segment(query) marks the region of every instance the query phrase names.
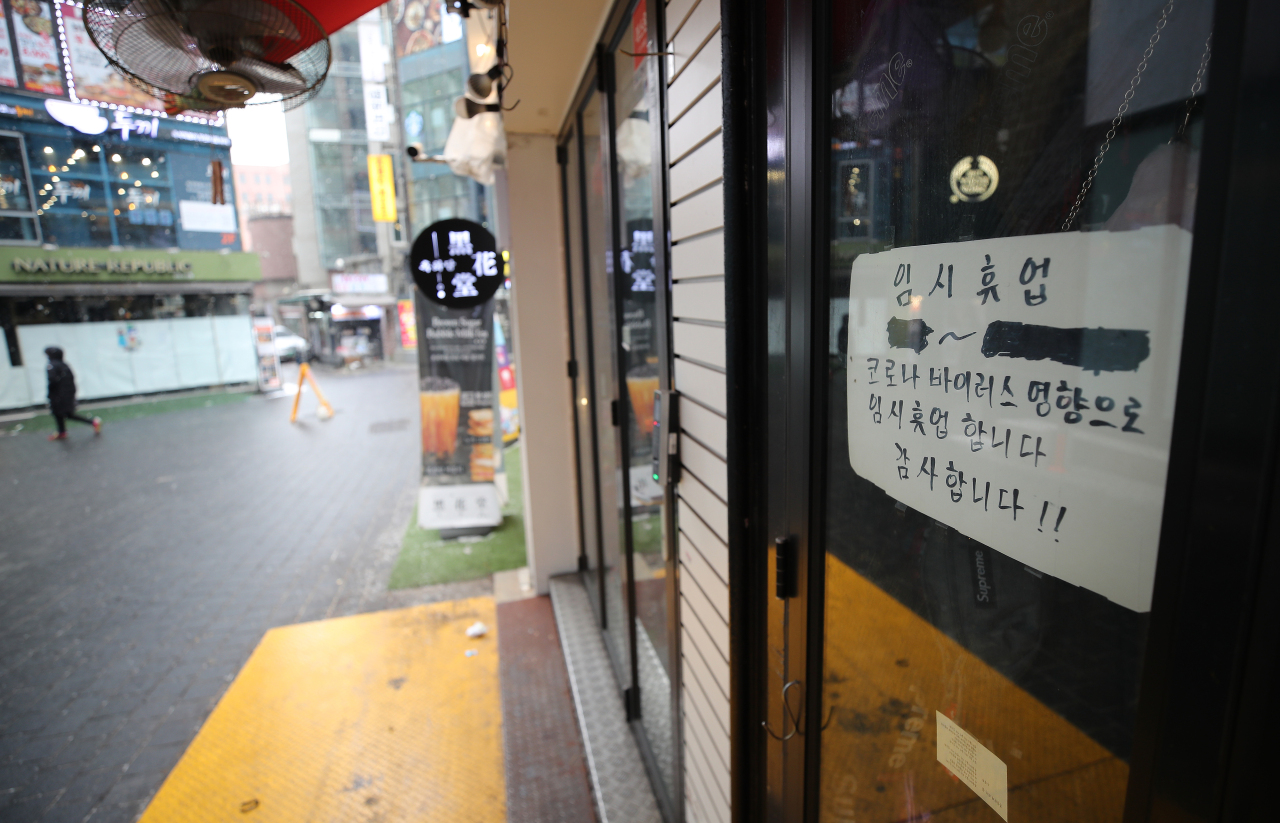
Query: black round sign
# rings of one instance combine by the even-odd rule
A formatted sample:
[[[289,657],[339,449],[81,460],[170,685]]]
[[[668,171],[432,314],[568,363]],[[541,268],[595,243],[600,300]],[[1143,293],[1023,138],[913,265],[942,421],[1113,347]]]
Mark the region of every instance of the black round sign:
[[[480,224],[465,219],[445,219],[429,225],[414,241],[409,258],[411,273],[417,285],[429,300],[451,308],[472,308],[489,300],[504,281],[504,267],[493,235]]]

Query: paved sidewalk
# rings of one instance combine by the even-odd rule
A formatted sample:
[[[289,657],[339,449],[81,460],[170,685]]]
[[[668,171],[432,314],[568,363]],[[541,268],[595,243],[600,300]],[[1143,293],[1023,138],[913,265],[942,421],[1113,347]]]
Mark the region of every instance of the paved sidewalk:
[[[288,425],[288,401],[263,398],[118,422],[95,440],[86,427],[72,426],[69,442],[51,443],[37,434],[0,438],[0,730],[0,821],[133,821],[162,782],[264,633],[271,627],[406,604],[406,594],[389,600],[385,584],[413,507],[418,465],[416,370],[403,368],[346,375],[320,375],[321,386],[339,414],[326,424],[316,421],[314,397],[305,394],[299,426]]]

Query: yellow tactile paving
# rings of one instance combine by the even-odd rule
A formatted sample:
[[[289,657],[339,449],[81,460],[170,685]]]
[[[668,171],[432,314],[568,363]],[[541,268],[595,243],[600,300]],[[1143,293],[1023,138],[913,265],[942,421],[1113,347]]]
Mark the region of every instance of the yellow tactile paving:
[[[938,763],[935,710],[951,717],[1007,764],[1009,823],[1120,823],[1128,766],[1022,689],[834,557],[827,556],[826,699],[835,712],[822,738],[822,823],[913,823],[927,819],[939,823],[1001,823],[1001,817]]]
[[[506,819],[495,605],[491,598],[476,598],[285,627],[268,632],[143,815],[143,822],[206,821],[321,823],[432,821],[492,823]],[[487,636],[469,639],[464,631],[478,619],[490,627]]]

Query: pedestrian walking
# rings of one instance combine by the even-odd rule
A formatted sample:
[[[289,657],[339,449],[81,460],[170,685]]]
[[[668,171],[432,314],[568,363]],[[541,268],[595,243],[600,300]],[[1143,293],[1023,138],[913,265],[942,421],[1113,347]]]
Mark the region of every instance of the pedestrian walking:
[[[67,418],[93,426],[95,435],[100,435],[102,422],[99,417],[87,418],[75,413],[76,399],[76,389],[74,375],[70,367],[65,363],[63,349],[51,345],[44,350],[49,360],[47,367],[48,397],[51,412],[55,419],[58,433],[49,436],[49,440],[62,440],[68,437],[65,425]]]

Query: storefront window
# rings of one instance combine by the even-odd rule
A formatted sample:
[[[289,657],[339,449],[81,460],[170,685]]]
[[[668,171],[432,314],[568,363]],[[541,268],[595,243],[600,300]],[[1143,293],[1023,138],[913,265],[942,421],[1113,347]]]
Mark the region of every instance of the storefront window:
[[[410,234],[415,235],[433,222],[453,217],[463,217],[472,218],[479,215],[480,185],[471,180],[453,175],[446,168],[428,176],[416,177],[413,183],[412,217],[413,221]]]
[[[332,76],[326,82],[318,96],[308,103],[309,114],[308,123],[313,128],[339,129],[359,132],[365,130],[365,114],[363,106],[363,84],[358,74],[354,77]]]
[[[820,819],[885,823],[902,820],[1040,821],[1120,820],[1123,811],[1150,607],[1179,364],[1201,136],[1201,99],[1207,89],[1212,3],[1073,2],[1045,10],[1008,4],[834,3],[830,125],[829,303],[825,628]]]
[[[51,323],[89,323],[125,320],[153,320],[243,315],[248,314],[250,298],[247,294],[174,294],[170,295],[113,295],[0,298],[0,316],[11,317],[13,325],[18,326]]]
[[[136,136],[130,142],[105,136],[88,137],[65,129],[23,123],[37,214],[44,242],[61,246],[208,249],[240,250],[233,205],[212,204],[212,160],[222,160],[226,201],[235,202],[228,152]],[[35,240],[34,225],[0,215],[0,239]],[[7,183],[21,158],[12,150],[6,156],[0,144],[0,193],[17,183]]]
[[[25,153],[23,136],[16,133],[2,133],[0,137],[0,214],[0,241],[23,243],[33,243],[39,240],[36,213],[37,207],[28,158]]]

